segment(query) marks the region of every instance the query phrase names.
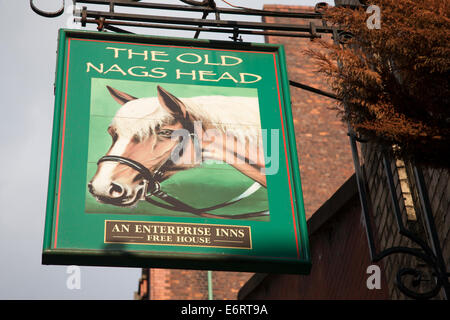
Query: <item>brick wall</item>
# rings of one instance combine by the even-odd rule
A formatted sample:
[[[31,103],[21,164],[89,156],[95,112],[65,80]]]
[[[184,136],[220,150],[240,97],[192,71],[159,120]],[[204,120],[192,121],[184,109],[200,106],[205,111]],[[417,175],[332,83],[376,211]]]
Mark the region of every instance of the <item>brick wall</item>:
[[[207,299],[207,271],[178,270],[174,269],[151,269],[151,294],[150,298],[153,300],[163,300],[178,299],[182,300],[187,299],[197,299],[195,300]]]
[[[204,300],[208,299],[208,284],[207,271],[189,270],[163,269],[151,269],[151,291],[150,300]],[[212,271],[212,280],[213,298],[217,300],[233,300],[237,299],[237,295],[239,290],[253,274],[249,273],[229,272]]]
[[[340,121],[335,110],[336,104],[335,100],[291,86],[290,88],[295,131],[305,207],[307,219],[354,173],[346,126]],[[322,90],[330,92],[331,90],[324,78],[315,72],[317,67],[312,59],[302,51],[311,48],[318,48],[317,44],[306,38],[276,37],[270,36],[266,38],[266,43],[275,43],[284,45],[286,54],[287,67],[290,80],[302,83]],[[283,11],[313,12],[313,8],[306,6],[267,5],[263,7],[268,10]],[[269,23],[299,23],[296,19],[273,17],[266,17],[265,21]],[[322,39],[331,41],[330,36],[324,35]],[[301,23],[309,23],[308,19]],[[314,23],[318,23],[317,19]]]
[[[230,272],[213,271],[213,291],[214,299],[221,300],[236,300],[240,289],[248,280],[254,273]]]

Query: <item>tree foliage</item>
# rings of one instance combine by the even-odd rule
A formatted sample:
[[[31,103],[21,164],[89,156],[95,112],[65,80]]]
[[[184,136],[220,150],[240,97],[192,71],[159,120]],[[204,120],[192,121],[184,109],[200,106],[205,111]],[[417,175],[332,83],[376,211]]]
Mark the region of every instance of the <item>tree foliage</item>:
[[[396,156],[435,166],[450,166],[450,119],[449,96],[450,37],[449,0],[374,0],[369,2],[379,6],[381,10],[381,29],[368,29],[366,22],[369,17],[364,8],[355,9],[334,7],[325,11],[325,19],[334,26],[353,35],[349,42],[344,46],[320,40],[320,44],[325,50],[308,50],[308,54],[314,57],[319,67],[318,71],[326,76],[333,90],[343,102],[337,105],[344,121],[348,121],[356,133],[364,137],[375,141],[386,150],[392,151]]]

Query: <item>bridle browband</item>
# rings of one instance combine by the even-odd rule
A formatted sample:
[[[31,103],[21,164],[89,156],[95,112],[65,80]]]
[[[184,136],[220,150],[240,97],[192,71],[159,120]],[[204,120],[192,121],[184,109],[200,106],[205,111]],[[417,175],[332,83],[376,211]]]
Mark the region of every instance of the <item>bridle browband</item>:
[[[202,208],[195,208],[169,195],[161,189],[160,184],[166,171],[170,169],[174,164],[170,157],[156,170],[152,172],[142,164],[132,159],[120,156],[110,155],[106,155],[98,160],[97,165],[102,162],[109,161],[118,162],[129,167],[138,172],[142,176],[145,183],[143,197],[147,202],[159,207],[170,210],[191,213],[201,217],[210,218],[233,219],[240,219],[256,217],[267,216],[269,211],[265,210],[235,215],[220,215],[208,212],[231,205],[249,196],[259,189],[260,185],[256,182],[242,194],[228,201],[213,206]],[[191,132],[190,136],[196,137],[195,133]],[[154,197],[164,201],[162,202],[155,200]],[[182,143],[180,142],[175,148]]]

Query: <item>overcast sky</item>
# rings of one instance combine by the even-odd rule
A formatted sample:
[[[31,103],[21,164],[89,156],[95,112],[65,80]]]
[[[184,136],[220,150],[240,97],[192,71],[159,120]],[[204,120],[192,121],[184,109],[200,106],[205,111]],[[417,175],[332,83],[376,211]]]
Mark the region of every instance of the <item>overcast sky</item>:
[[[0,0],[0,84],[1,110],[0,125],[1,147],[0,165],[2,172],[0,179],[0,299],[132,299],[137,287],[141,271],[137,268],[123,268],[81,267],[81,288],[69,290],[66,285],[68,275],[66,266],[41,266],[41,257],[47,190],[54,98],[53,91],[58,28],[73,27],[67,24],[71,16],[68,9],[62,17],[50,19],[39,16],[30,9],[28,0]],[[233,4],[259,9],[265,4],[312,5],[320,1],[304,0],[227,0]],[[44,10],[55,11],[61,6],[62,0],[35,0],[35,4]],[[178,36],[193,37],[192,32],[163,31],[165,36]],[[205,34],[199,38],[220,39],[227,39],[228,35]],[[137,30],[133,32],[161,35],[161,31],[151,29]],[[176,0],[143,0],[149,2],[183,4]],[[243,36],[244,41],[263,42],[262,37]],[[221,7],[228,7],[221,0],[215,2]],[[201,14],[197,13],[189,16],[200,18]],[[66,10],[73,2],[66,1]],[[84,29],[96,30],[94,25]],[[173,11],[166,14],[174,17]],[[165,12],[158,11],[162,16]],[[93,9],[98,7],[88,6]]]

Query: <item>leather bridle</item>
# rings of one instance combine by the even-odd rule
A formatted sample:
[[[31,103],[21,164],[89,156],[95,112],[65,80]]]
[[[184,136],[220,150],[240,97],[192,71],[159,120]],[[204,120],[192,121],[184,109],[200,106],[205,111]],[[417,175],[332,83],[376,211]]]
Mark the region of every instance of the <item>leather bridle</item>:
[[[268,210],[259,211],[235,215],[222,215],[210,213],[210,211],[225,207],[236,203],[252,194],[259,189],[260,185],[256,182],[249,188],[240,195],[230,200],[213,206],[202,208],[195,208],[171,196],[162,190],[160,184],[165,173],[167,171],[175,165],[170,157],[156,170],[152,172],[142,164],[132,159],[120,156],[110,155],[106,155],[99,159],[97,164],[107,161],[118,162],[131,168],[139,173],[143,177],[144,187],[143,199],[156,206],[173,211],[188,212],[201,217],[210,218],[233,219],[241,219],[266,216],[269,214]],[[155,200],[156,197],[164,202]]]

